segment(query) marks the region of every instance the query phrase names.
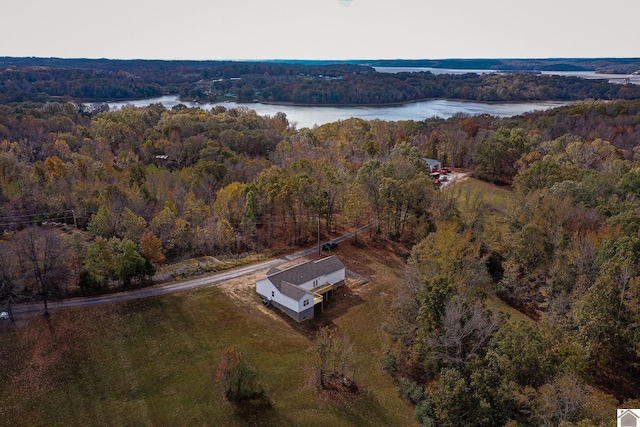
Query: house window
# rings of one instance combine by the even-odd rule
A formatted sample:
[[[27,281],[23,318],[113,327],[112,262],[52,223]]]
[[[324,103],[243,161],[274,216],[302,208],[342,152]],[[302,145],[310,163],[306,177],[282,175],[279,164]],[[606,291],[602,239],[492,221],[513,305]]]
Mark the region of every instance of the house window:
[[[315,279],[313,282],[313,287],[317,287],[318,285],[318,279]]]
[[[303,302],[303,306],[308,306],[309,304],[309,299],[305,299]]]
[[[271,292],[272,296],[271,294],[272,298],[275,297],[275,292],[273,291]]]

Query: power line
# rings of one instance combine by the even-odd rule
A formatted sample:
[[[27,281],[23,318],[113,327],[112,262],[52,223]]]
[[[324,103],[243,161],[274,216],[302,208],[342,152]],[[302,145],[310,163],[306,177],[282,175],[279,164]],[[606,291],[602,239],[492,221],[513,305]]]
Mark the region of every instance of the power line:
[[[74,210],[65,210],[61,211],[50,212],[7,216],[0,217],[0,228],[17,224],[36,224],[48,222],[65,221],[81,219],[88,219],[88,216],[80,215],[75,214]]]
[[[18,215],[12,215],[8,216],[0,217],[0,221],[7,219],[12,219],[10,220],[16,219],[34,217],[46,217],[57,216],[67,214],[72,215],[74,210],[62,210],[64,211],[59,211],[43,213],[26,214]]]

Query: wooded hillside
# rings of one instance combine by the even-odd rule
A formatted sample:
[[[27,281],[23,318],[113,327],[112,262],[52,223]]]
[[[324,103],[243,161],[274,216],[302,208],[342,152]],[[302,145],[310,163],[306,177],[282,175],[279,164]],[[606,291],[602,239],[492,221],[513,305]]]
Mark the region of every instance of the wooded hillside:
[[[62,297],[138,285],[169,264],[197,256],[227,257],[314,244],[320,217],[322,239],[374,222],[370,238],[413,246],[406,279],[398,283],[397,298],[385,330],[392,343],[382,363],[398,381],[406,398],[416,403],[416,416],[423,425],[502,425],[514,419],[525,425],[576,423],[605,426],[609,408],[638,397],[638,326],[640,318],[640,160],[637,144],[640,134],[640,101],[587,101],[556,109],[504,119],[487,116],[391,122],[351,119],[297,131],[283,114],[265,118],[246,108],[203,110],[178,106],[169,111],[161,105],[112,111],[91,111],[71,103],[24,103],[0,106],[0,223],[5,234],[0,243],[2,298],[23,301]],[[509,194],[501,199],[461,186],[439,191],[420,157],[436,158],[448,166],[470,170]],[[497,317],[496,296],[517,309],[521,317]]]

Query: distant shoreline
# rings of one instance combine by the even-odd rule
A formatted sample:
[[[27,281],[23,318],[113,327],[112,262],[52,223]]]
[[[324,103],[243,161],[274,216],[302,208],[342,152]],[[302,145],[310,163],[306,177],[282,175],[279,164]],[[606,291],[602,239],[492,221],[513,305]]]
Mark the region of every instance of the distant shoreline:
[[[246,106],[257,104],[279,106],[304,107],[324,107],[335,108],[346,107],[350,108],[359,107],[387,107],[400,106],[423,102],[434,101],[450,101],[476,103],[491,104],[513,104],[530,103],[553,102],[560,102],[567,103],[576,101],[556,99],[528,100],[504,101],[484,101],[468,99],[444,98],[425,98],[408,101],[388,103],[364,104],[312,104],[289,102],[274,102],[270,101],[248,102],[231,101],[239,105]],[[196,101],[195,103],[204,105],[209,104],[223,105],[225,101],[217,102],[202,102]],[[178,99],[181,102],[193,103],[193,101],[189,101]]]
[[[450,101],[476,103],[493,104],[511,104],[528,103],[551,102],[572,102],[567,100],[552,99],[536,100],[497,101],[484,101],[468,99],[446,98],[441,98],[427,98],[401,102],[390,103],[368,104],[311,104],[268,102],[258,102],[267,105],[299,106],[302,107],[306,106],[317,107],[386,107],[399,106],[422,102],[435,101]],[[242,103],[238,102],[238,104],[246,104]],[[250,105],[251,103],[245,103]]]

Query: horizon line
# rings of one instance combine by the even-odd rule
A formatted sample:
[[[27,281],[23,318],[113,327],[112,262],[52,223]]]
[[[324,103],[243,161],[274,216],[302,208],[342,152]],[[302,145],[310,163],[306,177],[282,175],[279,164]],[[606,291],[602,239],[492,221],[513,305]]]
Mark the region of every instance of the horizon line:
[[[360,61],[364,62],[371,61],[465,61],[491,60],[512,61],[548,61],[571,60],[577,61],[596,60],[636,60],[640,61],[640,57],[529,57],[470,57],[426,58],[361,58],[339,59],[320,59],[298,58],[255,58],[233,59],[194,59],[142,58],[120,58],[98,57],[73,57],[51,56],[16,56],[0,55],[0,59],[39,59],[62,60],[95,60],[118,61],[153,61],[176,62],[349,62]]]

